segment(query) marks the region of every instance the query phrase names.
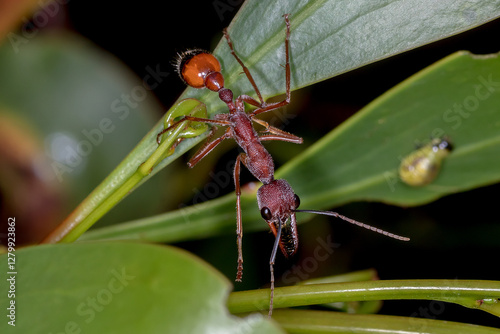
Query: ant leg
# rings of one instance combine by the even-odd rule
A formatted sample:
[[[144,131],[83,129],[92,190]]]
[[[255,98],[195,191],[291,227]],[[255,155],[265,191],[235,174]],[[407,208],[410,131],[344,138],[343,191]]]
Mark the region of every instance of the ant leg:
[[[201,118],[190,116],[183,116],[181,119],[159,133],[158,132],[157,139],[157,143],[160,144],[161,142],[161,135],[173,129],[179,125],[181,123],[186,120],[190,121],[199,122],[216,125],[229,126],[231,123],[227,121],[223,120],[216,120]]]
[[[237,198],[237,203],[236,207],[237,213],[237,227],[236,232],[237,236],[238,262],[236,280],[240,282],[242,278],[243,270],[242,242],[243,233],[242,224],[241,201],[240,196],[241,198],[240,178],[239,180],[240,175],[241,163],[246,164],[246,156],[243,152],[237,156],[234,170],[234,174],[235,190]]]
[[[238,101],[242,101],[250,105],[257,107],[257,108],[254,112],[250,113],[250,117],[253,117],[255,112],[260,113],[262,113],[259,111],[266,107],[266,106],[270,106],[265,103],[261,103],[256,100],[252,97],[247,95],[239,95],[237,99]],[[270,110],[279,108],[279,106],[277,107],[276,108],[275,103],[269,104],[274,107],[270,109],[266,109],[265,111],[269,111]]]
[[[207,155],[217,146],[225,139],[231,138],[232,136],[230,132],[230,128],[227,128],[225,133],[223,135],[212,141],[211,140],[216,130],[215,126],[211,131],[208,138],[205,143],[190,160],[187,165],[191,168],[195,166],[199,161]]]
[[[270,290],[270,304],[268,316],[271,317],[272,315],[273,310],[274,292],[274,285],[275,281],[274,276],[274,267],[277,251],[281,236],[282,226],[281,222],[278,218],[278,229],[276,235],[275,243],[274,243],[271,255],[269,265],[270,263],[270,274],[271,276],[270,281],[271,285]]]
[[[249,116],[252,117],[262,113],[282,107],[287,105],[290,103],[291,95],[290,87],[291,77],[291,73],[289,59],[289,49],[290,27],[290,22],[288,16],[290,15],[286,14],[284,15],[286,27],[285,48],[285,55],[286,61],[285,65],[286,77],[286,97],[283,101],[270,104],[263,104],[261,108],[254,111]]]
[[[266,128],[265,131],[271,134],[265,134],[260,136],[259,138],[261,141],[272,140],[277,140],[299,144],[303,144],[303,139],[290,133],[269,125],[268,123],[262,120],[256,118],[252,118],[252,120]]]
[[[262,108],[263,107],[262,103],[259,102],[250,96],[246,95],[241,95],[236,99],[238,99],[249,104],[258,108]]]
[[[265,134],[259,137],[260,141],[272,141],[270,140],[282,141],[297,144],[301,144],[303,143],[303,139],[292,134],[285,132],[284,131],[285,135],[279,135]]]
[[[255,105],[260,108],[265,106],[266,105],[258,88],[250,72],[239,57],[237,55],[234,49],[232,42],[228,33],[227,34],[227,29],[224,29],[223,32],[224,36],[226,39],[232,55],[235,58],[242,68],[244,72],[254,89],[257,95],[260,102],[259,104],[256,100],[252,99],[259,105]]]

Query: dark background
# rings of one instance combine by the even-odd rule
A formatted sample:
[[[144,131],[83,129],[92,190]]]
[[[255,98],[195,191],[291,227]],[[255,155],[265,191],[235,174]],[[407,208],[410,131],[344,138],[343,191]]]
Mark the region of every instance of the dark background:
[[[310,278],[375,267],[381,279],[499,279],[498,254],[500,247],[497,211],[500,187],[494,185],[444,198],[428,205],[415,208],[399,208],[376,203],[355,203],[335,209],[343,214],[388,229],[393,225],[407,224],[413,228],[410,237],[417,236],[415,241],[403,243],[326,218],[318,218],[299,227],[301,248],[294,259],[286,260],[279,254],[277,261],[277,277],[311,254],[317,246],[317,237],[330,235],[339,246],[331,257],[310,274]],[[120,59],[141,78],[146,75],[146,67],[161,63],[161,68],[171,70],[170,63],[178,52],[195,47],[211,50],[220,37],[222,29],[229,24],[241,1],[158,2],[89,1],[72,1],[68,2],[63,25],[81,34]],[[287,130],[312,142],[320,138],[369,102],[399,82],[438,60],[458,50],[467,50],[479,54],[499,52],[500,20],[467,32],[356,70],[294,93],[292,99],[297,117],[287,126]],[[500,321],[492,315],[449,304],[440,309],[430,301],[393,301],[384,303],[382,313],[407,316],[433,317],[499,327]],[[269,280],[269,257],[273,239],[268,232],[248,233],[244,236],[245,271],[243,284],[236,284],[235,289],[250,289],[265,286]],[[233,280],[236,270],[235,235],[178,244],[203,257]],[[185,87],[176,75],[171,75],[154,92],[166,108],[177,99]],[[222,154],[220,160],[214,167],[214,172],[225,167],[228,161],[236,157],[237,151],[233,148]],[[232,183],[224,192],[233,191]],[[279,165],[287,161],[280,156]],[[246,181],[252,181],[247,174]],[[218,11],[213,4],[220,6]]]

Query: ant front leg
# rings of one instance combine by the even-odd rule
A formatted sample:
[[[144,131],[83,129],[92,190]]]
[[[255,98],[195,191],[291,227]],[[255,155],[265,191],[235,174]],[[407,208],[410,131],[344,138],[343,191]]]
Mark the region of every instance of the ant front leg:
[[[191,168],[195,166],[199,161],[207,155],[224,140],[232,137],[231,132],[231,128],[228,127],[223,135],[212,141],[211,140],[216,130],[216,127],[213,127],[205,143],[189,161],[187,165]]]
[[[268,316],[270,317],[272,316],[274,299],[275,277],[274,279],[274,267],[277,251],[280,241],[281,237],[282,225],[280,220],[278,218],[278,228],[276,233],[276,237],[274,245],[272,251],[269,264],[270,264],[270,276],[271,274],[270,281],[271,285],[270,290],[270,304]]]
[[[227,126],[231,125],[231,123],[227,121],[223,120],[215,120],[190,116],[183,116],[182,118],[160,132],[157,136],[157,143],[161,145],[161,136],[165,133],[172,130],[178,126],[184,121],[188,120],[188,121],[205,123],[208,124]]]
[[[235,190],[237,198],[237,203],[236,207],[237,211],[237,227],[236,231],[237,237],[238,259],[237,273],[236,277],[236,281],[241,281],[243,272],[243,266],[242,243],[243,233],[242,224],[241,201],[241,195],[240,178],[239,180],[240,175],[241,163],[246,164],[246,154],[242,153],[237,156],[234,170],[234,174]]]

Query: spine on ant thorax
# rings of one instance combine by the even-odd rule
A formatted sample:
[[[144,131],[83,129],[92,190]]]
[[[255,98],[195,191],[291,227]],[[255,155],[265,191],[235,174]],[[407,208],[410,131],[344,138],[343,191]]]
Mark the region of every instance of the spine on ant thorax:
[[[243,162],[247,168],[258,180],[264,184],[268,184],[274,180],[274,165],[272,157],[262,144],[257,133],[253,127],[252,122],[246,113],[242,112],[236,112],[235,114],[231,115],[230,120],[236,125],[232,127],[233,129],[233,134],[236,141],[246,154],[246,158]]]

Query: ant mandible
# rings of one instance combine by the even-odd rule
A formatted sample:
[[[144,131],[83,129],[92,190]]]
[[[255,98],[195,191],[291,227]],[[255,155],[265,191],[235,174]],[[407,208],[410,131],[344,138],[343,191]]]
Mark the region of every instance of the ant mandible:
[[[275,236],[275,240],[270,259],[271,288],[269,317],[272,313],[274,293],[274,265],[278,246],[286,257],[292,256],[298,250],[298,238],[295,212],[301,212],[321,214],[337,217],[346,221],[396,239],[408,241],[408,239],[351,219],[332,211],[298,210],[300,200],[286,179],[274,179],[274,163],[272,157],[262,144],[262,141],[276,140],[300,144],[304,141],[301,138],[272,126],[254,116],[288,105],[290,101],[290,73],[289,50],[290,28],[289,14],[285,14],[286,35],[285,40],[285,75],[286,97],[281,102],[269,103],[265,102],[249,70],[235,52],[232,42],[226,30],[222,31],[232,54],[239,63],[257,95],[258,100],[246,95],[241,95],[234,99],[232,91],[224,86],[224,79],[221,73],[221,66],[216,57],[206,51],[196,49],[185,52],[179,56],[176,67],[181,79],[188,85],[194,88],[206,88],[219,94],[219,99],[228,105],[229,113],[218,114],[212,119],[185,116],[178,122],[159,133],[157,139],[159,144],[162,134],[173,129],[180,122],[184,120],[207,123],[214,125],[206,142],[190,160],[188,166],[193,167],[225,139],[233,138],[244,152],[238,155],[234,169],[234,178],[237,201],[237,226],[236,230],[238,254],[236,281],[241,281],[243,271],[242,238],[243,232],[242,227],[240,174],[241,162],[263,185],[257,190],[257,200],[261,215],[266,221]],[[223,135],[212,141],[216,126],[226,126],[227,128]],[[259,135],[253,127],[252,121],[264,126],[265,130]],[[244,102],[257,108],[251,112],[246,114]]]

